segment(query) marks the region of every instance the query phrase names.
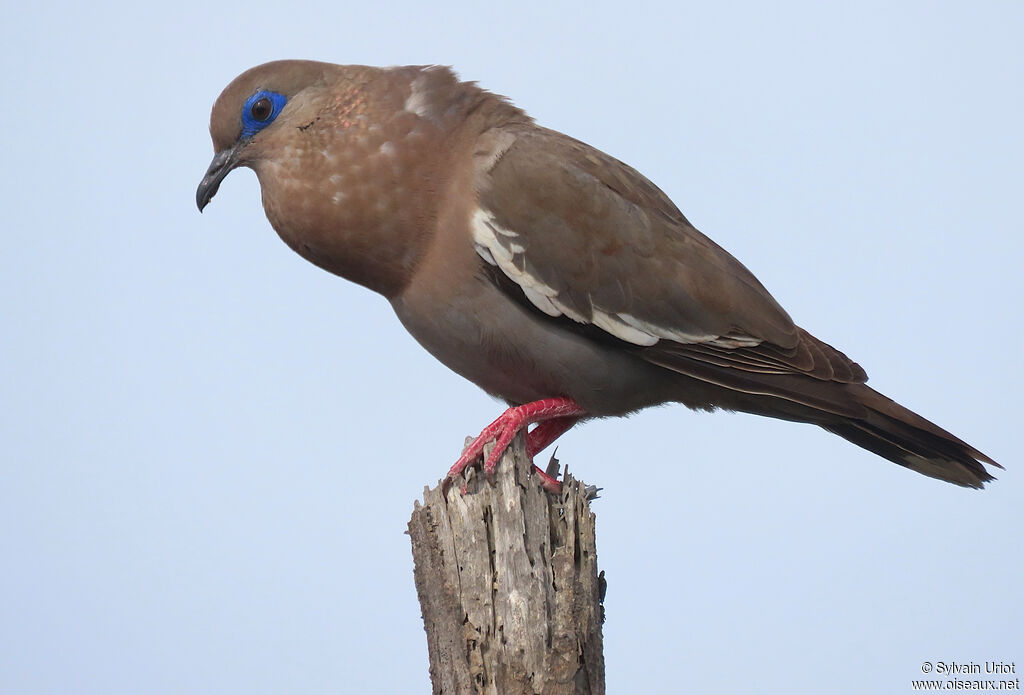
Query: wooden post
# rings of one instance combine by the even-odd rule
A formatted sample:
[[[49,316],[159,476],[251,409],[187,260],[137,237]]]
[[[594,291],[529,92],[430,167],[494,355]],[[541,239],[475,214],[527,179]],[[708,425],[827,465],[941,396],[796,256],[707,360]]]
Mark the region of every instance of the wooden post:
[[[559,496],[544,491],[530,474],[531,467],[520,435],[502,458],[490,483],[476,470],[464,495],[458,481],[445,492],[442,485],[424,491],[423,503],[416,503],[408,529],[412,541],[415,580],[427,635],[431,678],[434,695],[584,695],[605,694],[602,636],[604,581],[596,568],[595,519],[588,503],[594,492],[566,474]]]

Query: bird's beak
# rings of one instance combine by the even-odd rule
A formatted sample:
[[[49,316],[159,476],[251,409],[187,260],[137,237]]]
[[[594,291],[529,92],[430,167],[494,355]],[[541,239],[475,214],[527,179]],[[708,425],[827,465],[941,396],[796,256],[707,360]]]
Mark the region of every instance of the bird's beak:
[[[200,213],[215,195],[221,182],[231,170],[239,164],[239,155],[244,141],[232,147],[216,153],[207,171],[197,189],[196,196],[196,202]]]

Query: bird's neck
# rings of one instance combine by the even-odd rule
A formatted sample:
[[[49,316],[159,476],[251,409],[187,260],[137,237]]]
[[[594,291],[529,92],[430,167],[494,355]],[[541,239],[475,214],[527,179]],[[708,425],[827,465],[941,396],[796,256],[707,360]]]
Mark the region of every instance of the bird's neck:
[[[474,143],[478,134],[498,121],[526,116],[505,101],[472,85],[455,81],[448,73],[410,73],[384,73],[377,83],[359,85],[341,93],[326,104],[311,127],[283,132],[281,142],[268,141],[277,154],[253,165],[260,180],[266,214],[283,240],[304,258],[327,270],[392,298],[407,285],[437,234],[439,225],[450,225],[451,197],[472,190],[472,182],[464,179],[471,173]],[[459,108],[441,111],[439,93],[446,94]],[[393,81],[403,78],[405,90],[396,89]]]

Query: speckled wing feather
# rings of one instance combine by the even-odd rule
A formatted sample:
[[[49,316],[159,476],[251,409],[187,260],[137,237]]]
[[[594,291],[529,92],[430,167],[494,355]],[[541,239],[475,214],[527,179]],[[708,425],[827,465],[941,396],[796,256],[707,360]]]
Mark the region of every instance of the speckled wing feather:
[[[480,207],[474,218],[474,240],[478,253],[515,283],[532,306],[555,318],[595,327],[631,346],[643,358],[675,370],[737,390],[783,396],[852,416],[860,409],[836,401],[837,393],[816,398],[797,376],[829,382],[862,383],[866,373],[845,355],[800,329],[742,263],[694,228],[662,191],[631,167],[582,143],[553,131],[531,127],[487,134],[478,150],[477,185]]]

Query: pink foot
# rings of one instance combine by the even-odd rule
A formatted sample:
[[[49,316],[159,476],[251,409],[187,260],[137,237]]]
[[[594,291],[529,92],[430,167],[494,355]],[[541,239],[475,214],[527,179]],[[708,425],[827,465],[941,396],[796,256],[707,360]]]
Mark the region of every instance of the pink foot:
[[[480,434],[466,449],[450,470],[447,477],[453,479],[462,473],[482,452],[485,444],[494,441],[495,445],[484,463],[484,472],[491,476],[498,461],[517,433],[533,423],[541,423],[532,431],[527,433],[527,453],[531,458],[574,425],[585,412],[573,399],[559,397],[545,399],[510,408],[484,429]],[[557,492],[560,488],[560,483],[535,465],[535,471],[543,488]]]

